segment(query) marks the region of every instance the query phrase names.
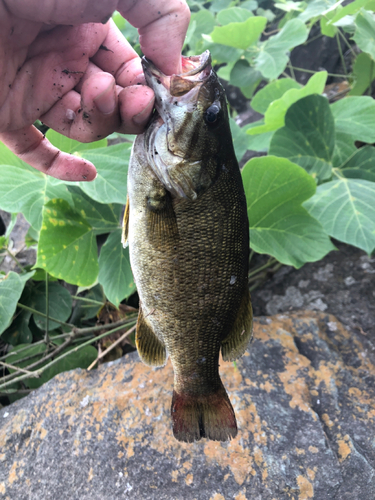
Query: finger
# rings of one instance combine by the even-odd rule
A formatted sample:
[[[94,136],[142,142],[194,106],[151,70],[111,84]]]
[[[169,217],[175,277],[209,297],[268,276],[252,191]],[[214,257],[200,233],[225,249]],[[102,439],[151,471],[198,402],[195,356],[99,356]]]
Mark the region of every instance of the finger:
[[[58,101],[78,84],[89,63],[89,59],[96,51],[106,36],[108,28],[101,25],[91,25],[87,24],[76,28],[66,27],[57,28],[48,34],[44,34],[30,46],[29,53],[30,57],[16,74],[6,99],[0,109],[0,130],[16,130],[28,126],[45,113]]]
[[[90,181],[96,178],[96,170],[93,164],[82,158],[76,157],[60,151],[50,143],[40,131],[36,127],[32,126],[13,132],[9,132],[0,134],[0,140],[21,159],[33,167],[42,172],[53,177],[66,181]]]
[[[81,95],[73,90],[69,92],[44,115],[40,118],[44,123],[55,130],[65,135],[81,142],[90,142],[95,141],[110,134],[120,126],[120,117],[117,102],[117,95],[114,77],[107,73],[102,72],[94,74],[83,83]]]
[[[107,35],[96,54],[91,59],[93,63],[105,71],[112,74],[115,78],[118,85],[125,87],[141,83],[145,85],[145,80],[140,58],[135,51],[127,41],[112,20],[108,23],[109,27]]]
[[[13,14],[23,19],[50,24],[54,24],[75,25],[89,22],[106,23],[116,8],[117,0],[103,0],[99,1],[95,0],[68,0],[60,1],[40,0],[36,3],[29,0],[3,0],[9,11]]]
[[[120,0],[118,9],[121,13],[131,24],[137,28],[140,36],[140,42],[141,48],[146,57],[152,60],[157,67],[166,74],[169,75],[176,73],[181,73],[181,52],[190,19],[190,12],[185,0],[160,0],[156,2],[149,2],[149,0],[140,0],[132,4],[129,9],[129,0]]]
[[[115,131],[131,134],[141,133],[151,114],[154,102],[154,95],[152,90],[148,87],[140,85],[123,88],[115,85],[114,76],[101,72],[96,72],[92,67],[93,73],[84,83],[82,87],[82,95],[75,91],[71,91],[52,107],[50,111],[40,118],[48,126],[69,137],[82,142],[89,142],[98,140]]]
[[[142,133],[151,116],[154,106],[154,93],[149,87],[141,85],[137,85],[124,88],[119,95],[119,102],[122,124],[118,132],[126,134],[138,134]]]

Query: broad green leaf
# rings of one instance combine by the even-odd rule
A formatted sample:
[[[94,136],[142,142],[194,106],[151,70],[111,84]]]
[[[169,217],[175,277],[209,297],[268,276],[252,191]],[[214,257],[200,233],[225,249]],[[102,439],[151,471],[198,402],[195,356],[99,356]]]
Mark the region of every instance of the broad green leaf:
[[[302,7],[303,3],[301,2],[296,2],[292,0],[286,0],[283,2],[279,2],[274,4],[275,7],[286,12],[300,11],[304,8]]]
[[[9,325],[13,316],[27,280],[33,276],[34,272],[28,273],[21,275],[11,271],[5,276],[0,276],[0,334],[2,334]]]
[[[368,54],[364,53],[360,53],[357,57],[354,63],[353,70],[354,80],[354,84],[348,95],[355,96],[362,96],[369,87],[373,81],[375,77],[375,62]]]
[[[279,99],[277,99],[270,104],[265,114],[264,120],[265,124],[248,130],[248,135],[255,135],[276,130],[284,126],[285,120],[285,115],[288,109],[291,105],[304,97],[314,94],[321,94],[324,89],[327,76],[327,72],[323,71],[318,73],[317,73],[311,77],[305,86],[299,89],[291,89],[285,92],[283,96]]]
[[[11,364],[16,365],[21,368],[25,368],[29,365],[41,359],[46,350],[46,344],[19,344],[13,349],[9,353],[6,358],[6,361]],[[26,386],[32,389],[35,389],[41,386],[46,380],[41,377],[39,378],[30,378],[23,381]],[[33,356],[33,358],[28,360],[17,363],[17,361],[30,356]],[[43,362],[38,368],[46,365],[48,361]],[[10,368],[8,372],[12,373],[16,370]],[[17,352],[22,350],[22,352]],[[23,348],[27,347],[27,349]]]
[[[335,128],[337,133],[345,134],[351,137],[352,142],[359,141],[371,144],[375,142],[375,100],[368,96],[354,97],[347,97],[336,102],[331,105],[331,110],[335,120]]]
[[[299,83],[294,80],[290,78],[282,78],[268,84],[262,89],[256,93],[251,102],[251,107],[256,111],[262,114],[265,114],[269,106],[272,102],[281,98],[288,90],[293,89],[301,89],[302,87]]]
[[[91,227],[83,217],[69,206],[67,201],[56,199],[47,203],[43,210],[43,222],[39,241],[36,267],[43,268],[52,275],[69,283],[84,286],[94,283],[98,274],[97,246],[95,236]]]
[[[125,204],[127,197],[127,173],[131,149],[131,143],[123,143],[112,146],[89,151],[82,151],[79,155],[92,162],[96,167],[98,174],[97,178],[91,182],[83,182],[79,183],[80,188],[89,196],[100,203],[118,203]]]
[[[349,157],[340,167],[341,173],[347,178],[357,179],[361,179],[371,181],[375,183],[375,148],[371,146],[366,146],[356,150],[356,152]]]
[[[225,9],[219,12],[218,11],[217,19],[218,23],[223,26],[231,23],[238,22],[242,22],[246,20],[254,15],[249,10],[238,7],[230,7],[232,8]]]
[[[246,1],[241,3],[241,8],[244,8],[251,11],[255,11],[257,8],[258,7],[258,3],[254,0],[248,0]]]
[[[339,133],[335,133],[336,136],[334,152],[332,158],[332,167],[336,168],[340,167],[351,155],[355,153],[357,149],[353,142],[352,143],[351,137],[345,134]]]
[[[333,24],[335,23],[344,17],[348,15],[354,14],[363,7],[370,2],[368,1],[370,0],[356,0],[343,7],[340,6],[334,14],[334,16],[329,20],[329,24]]]
[[[99,281],[103,287],[105,294],[110,302],[111,302],[117,307],[122,300],[130,296],[135,290],[134,280],[130,266],[129,253],[128,248],[124,249],[121,243],[121,229],[118,229],[110,235],[101,250],[99,260]]]
[[[265,27],[267,22],[266,18],[259,16],[253,16],[243,22],[237,22],[228,24],[220,27],[216,26],[210,36],[210,37],[213,42],[244,50],[256,43]]]
[[[90,319],[96,316],[101,308],[104,306],[106,299],[101,284],[97,284],[89,290],[83,297],[88,301],[82,300],[77,301],[77,305],[74,310],[74,323],[76,323],[77,319],[84,320]],[[101,303],[101,305],[88,302],[91,300]]]
[[[59,181],[55,182],[56,180],[29,166],[6,148],[4,144],[0,142],[0,174],[4,181],[0,183],[0,208],[11,213],[17,213],[22,212],[26,219],[37,232],[40,229],[42,220],[42,210],[44,203],[53,197],[57,196],[70,202],[71,198],[65,185]]]
[[[302,167],[311,175],[321,181],[331,177],[331,159],[333,154],[335,142],[334,121],[327,99],[321,96],[315,95],[311,95],[299,100],[290,107],[285,117],[285,126],[275,132],[271,141],[270,150],[270,154],[287,158]]]
[[[228,8],[229,6],[232,2],[232,0],[212,0],[211,3],[210,7],[209,7],[212,12],[219,12],[224,9]]]
[[[320,221],[327,234],[339,240],[360,248],[369,254],[375,249],[375,183],[365,180],[340,178],[319,186],[315,195],[309,200],[304,205],[311,215]]]
[[[73,197],[74,206],[76,210],[88,223],[92,228],[96,235],[107,233],[119,227],[122,208],[122,206],[118,204],[102,204],[95,201],[89,197],[79,188],[75,186],[69,186],[69,190]]]
[[[246,131],[242,128],[231,118],[230,121],[230,125],[233,143],[233,144],[238,162],[240,162],[245,152],[249,149],[248,145],[250,141],[250,137],[246,133]]]
[[[98,351],[92,346],[86,346],[81,348],[76,352],[74,352],[75,347],[70,347],[64,350],[60,355],[60,356],[69,352],[70,354],[61,359],[56,363],[49,368],[43,373],[41,378],[42,383],[44,383],[51,379],[56,375],[60,373],[78,368],[86,369],[90,366],[92,362],[96,359],[98,355]]]
[[[234,65],[231,71],[230,76],[230,83],[241,88],[244,87],[251,87],[258,84],[261,80],[262,76],[260,72],[255,70],[249,65],[248,61],[239,59]]]
[[[324,12],[328,9],[336,4],[337,0],[313,0],[307,3],[307,7],[299,14],[298,19],[305,22],[317,16],[321,16],[323,12]]]
[[[58,283],[56,282],[50,282],[48,288],[49,316],[66,323],[71,314],[72,304],[72,298],[68,290]],[[45,282],[38,282],[33,288],[30,303],[25,304],[46,315],[46,289]],[[33,316],[35,323],[41,330],[45,330],[46,326],[46,318],[43,317],[34,313]],[[60,327],[60,323],[49,320],[49,330],[53,330]]]
[[[243,52],[242,50],[216,43],[209,42],[205,41],[203,48],[205,50],[210,50],[212,62],[213,67],[218,64],[225,63],[232,64],[239,59]]]
[[[282,263],[300,268],[304,263],[315,261],[320,259],[334,248],[321,225],[300,205],[315,193],[316,186],[314,181],[302,168],[286,159],[268,156],[250,160],[243,169],[242,174],[247,201],[250,226],[250,244],[252,249],[259,253],[265,253],[273,256]]]
[[[9,344],[14,346],[20,344],[29,344],[33,341],[33,336],[31,331],[29,327],[29,321],[31,316],[31,312],[24,310],[20,310],[17,315],[13,319],[11,324],[3,333],[1,338],[5,342]]]
[[[206,9],[202,9],[197,12],[192,13],[191,19],[191,23],[195,23],[195,29],[190,38],[188,44],[195,54],[195,49],[198,43],[203,41],[201,34],[203,33],[207,34],[212,32],[214,28],[215,24],[215,19],[213,14],[208,10]]]
[[[374,14],[367,11],[362,8],[356,17],[356,31],[353,37],[354,40],[360,49],[364,52],[368,53],[375,60],[375,39],[374,35],[375,31],[375,23]]]
[[[335,13],[336,12],[332,11],[321,17],[320,22],[321,34],[332,38],[336,35],[337,31],[337,28],[333,25],[328,22],[334,17]]]
[[[62,151],[73,154],[77,152],[95,149],[102,148],[107,146],[107,139],[105,138],[94,142],[88,143],[83,143],[76,141],[61,134],[51,129],[49,129],[46,134],[47,139],[55,146]]]
[[[296,46],[306,41],[308,35],[308,31],[304,23],[298,19],[293,19],[288,21],[279,33],[270,37],[267,41],[263,42],[260,47],[261,51],[255,60],[255,68],[261,72],[266,79],[276,79],[284,70],[288,61],[289,51]]]

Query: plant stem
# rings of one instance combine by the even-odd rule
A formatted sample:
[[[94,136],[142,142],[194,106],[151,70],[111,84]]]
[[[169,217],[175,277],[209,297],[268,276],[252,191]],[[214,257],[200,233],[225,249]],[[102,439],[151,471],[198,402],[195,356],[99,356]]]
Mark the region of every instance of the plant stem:
[[[293,70],[297,71],[304,72],[312,74],[316,74],[318,72],[316,71],[310,70],[293,66],[291,66],[289,67],[294,69]],[[335,77],[339,77],[344,79],[346,75],[340,74],[327,73],[328,76]]]
[[[106,350],[99,354],[97,358],[91,364],[87,369],[89,371],[95,366],[97,362],[98,362],[103,358],[126,338],[136,329],[136,323],[134,326],[127,331],[118,339],[107,348]]]
[[[63,354],[59,357],[54,359],[41,368],[33,372],[32,371],[32,375],[25,374],[16,378],[11,379],[13,380],[8,380],[0,385],[0,391],[13,384],[21,381],[31,377],[35,378],[40,377],[41,374],[59,361],[67,356],[72,354],[89,345],[93,342],[105,337],[123,328],[123,324],[98,336],[85,342]],[[67,347],[68,347],[73,339],[73,335],[65,342],[54,351],[40,361],[33,364],[27,367],[27,369],[32,368],[45,361],[55,356]]]
[[[261,271],[268,268],[278,261],[277,260],[271,257],[266,264],[263,265],[257,268],[250,272],[249,271],[248,278],[249,278],[257,274]]]
[[[0,362],[0,365],[4,366],[4,367],[16,370],[33,376],[32,372],[29,371],[25,369],[3,362]]]
[[[337,31],[336,33],[336,40],[338,48],[341,61],[344,71],[346,78],[348,78],[347,68],[345,62],[344,56],[343,55],[340,41],[339,36]]]
[[[18,302],[17,305],[19,307],[22,309],[24,309],[34,314],[36,314],[45,318],[47,318],[47,315],[43,313]],[[72,324],[61,321],[52,317],[49,317],[50,320],[65,326],[67,326],[71,328],[74,328],[74,325]]]
[[[290,60],[288,62],[288,66],[291,73],[292,78],[295,80],[296,80],[295,74],[293,68],[293,67]]]
[[[9,255],[19,268],[20,269],[22,273],[26,273],[25,269],[24,268],[14,254],[6,247],[6,251],[8,255]]]
[[[44,339],[47,346],[48,348],[49,342],[49,294],[49,288],[48,273],[46,272],[45,284],[46,290],[46,316],[45,335],[45,339]]]
[[[72,295],[72,297],[73,299],[82,301],[94,304],[95,305],[103,306],[104,304],[104,302],[100,302],[93,299],[89,299],[85,297],[81,297],[74,295]]]
[[[342,32],[341,32],[340,28],[338,28],[338,32],[339,34],[342,38],[344,42],[347,46],[351,52],[354,57],[357,57],[357,55]]]

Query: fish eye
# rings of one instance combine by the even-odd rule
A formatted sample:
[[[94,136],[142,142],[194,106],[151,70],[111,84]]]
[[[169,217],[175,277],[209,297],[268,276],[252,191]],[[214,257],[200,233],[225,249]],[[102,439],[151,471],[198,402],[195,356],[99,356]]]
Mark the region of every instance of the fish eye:
[[[209,124],[215,123],[217,121],[220,111],[220,107],[216,104],[212,104],[205,112],[205,113],[204,117],[206,122]]]

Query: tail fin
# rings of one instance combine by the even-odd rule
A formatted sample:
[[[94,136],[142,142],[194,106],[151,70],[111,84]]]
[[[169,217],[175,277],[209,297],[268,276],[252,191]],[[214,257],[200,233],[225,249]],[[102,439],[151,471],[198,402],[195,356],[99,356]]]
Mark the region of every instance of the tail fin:
[[[221,383],[221,387],[214,393],[202,396],[179,394],[174,391],[173,394],[171,412],[173,424],[173,432],[176,439],[185,442],[192,442],[200,439],[203,437],[213,440],[220,441],[226,441],[234,438],[237,434],[237,424],[233,408],[224,387]]]

